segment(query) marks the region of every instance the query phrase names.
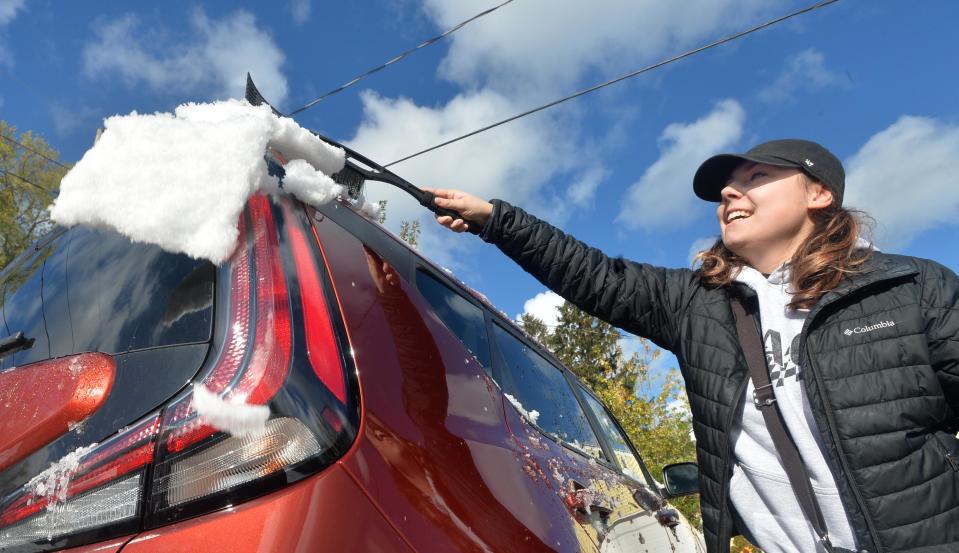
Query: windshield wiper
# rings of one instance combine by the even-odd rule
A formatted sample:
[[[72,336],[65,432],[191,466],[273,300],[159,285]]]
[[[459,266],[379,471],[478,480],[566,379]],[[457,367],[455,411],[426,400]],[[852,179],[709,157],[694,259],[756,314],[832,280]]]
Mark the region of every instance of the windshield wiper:
[[[32,347],[34,339],[25,337],[22,331],[18,331],[15,335],[0,339],[0,358],[15,352]]]

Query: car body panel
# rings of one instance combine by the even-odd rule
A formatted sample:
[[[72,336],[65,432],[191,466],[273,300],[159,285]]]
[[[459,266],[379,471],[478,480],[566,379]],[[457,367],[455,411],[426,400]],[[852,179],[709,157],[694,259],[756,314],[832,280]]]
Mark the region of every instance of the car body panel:
[[[504,430],[502,401],[481,365],[431,312],[428,306],[406,279],[399,278],[386,288],[382,287],[384,261],[331,220],[326,219],[315,224],[327,257],[334,260],[331,271],[352,341],[361,384],[365,417],[361,443],[355,455],[344,462],[417,550],[503,551],[519,547],[525,550],[553,550],[558,543],[575,541],[573,530],[556,525],[554,516],[543,513],[537,499],[523,483],[528,479],[516,462],[520,455]]]
[[[124,545],[136,536],[131,535],[112,539],[96,543],[62,550],[65,553],[118,553],[122,550]]]
[[[410,548],[368,500],[366,496],[342,466],[337,464],[323,472],[266,496],[207,515],[150,530],[137,536],[122,548],[123,553],[184,552],[228,551],[232,553],[258,553],[266,551],[273,553],[327,551],[373,551],[410,552]]]

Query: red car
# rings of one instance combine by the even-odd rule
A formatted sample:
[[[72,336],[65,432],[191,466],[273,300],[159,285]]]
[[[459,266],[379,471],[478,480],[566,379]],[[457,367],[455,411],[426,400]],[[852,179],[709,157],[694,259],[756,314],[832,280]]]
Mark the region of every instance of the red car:
[[[4,334],[0,349],[0,551],[230,551],[496,551],[705,551],[700,536],[663,500],[664,494],[612,416],[566,369],[481,297],[353,208],[349,201],[336,201],[316,210],[291,198],[252,196],[239,223],[241,239],[230,261],[219,266],[130,241],[112,232],[79,228],[56,230],[0,273]],[[227,401],[268,407],[269,419],[260,431],[234,435],[214,428],[192,405],[195,384]],[[675,467],[666,479],[675,494],[689,493],[695,485],[695,465]]]

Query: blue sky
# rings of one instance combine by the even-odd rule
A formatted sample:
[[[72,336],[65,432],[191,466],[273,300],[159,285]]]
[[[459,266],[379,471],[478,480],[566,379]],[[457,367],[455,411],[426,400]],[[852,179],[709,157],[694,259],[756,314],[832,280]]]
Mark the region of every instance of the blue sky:
[[[954,34],[959,4],[950,0],[882,2],[847,0],[610,88],[393,167],[397,173],[422,186],[451,186],[517,203],[610,254],[664,266],[688,266],[691,250],[717,232],[712,206],[694,198],[690,180],[699,162],[715,152],[742,150],[770,138],[799,137],[820,141],[836,153],[847,166],[846,204],[866,210],[877,219],[877,244],[883,250],[935,259],[959,271],[959,192],[953,168],[959,157],[959,65]],[[103,117],[119,113],[169,111],[180,103],[242,96],[243,75],[249,70],[266,96],[286,112],[497,2],[454,0],[247,3],[230,2],[84,3],[37,0],[0,0],[0,119],[42,135],[70,162],[82,157]],[[297,120],[384,163],[518,112],[804,6],[805,2],[762,0],[609,0],[586,2],[518,0],[298,116]],[[420,249],[481,291],[506,312],[515,314],[545,289],[487,245],[466,234],[454,236],[426,223]],[[403,219],[429,219],[418,205],[378,186],[368,191],[373,198],[388,198],[388,226],[396,228]],[[542,315],[547,297],[528,305]]]

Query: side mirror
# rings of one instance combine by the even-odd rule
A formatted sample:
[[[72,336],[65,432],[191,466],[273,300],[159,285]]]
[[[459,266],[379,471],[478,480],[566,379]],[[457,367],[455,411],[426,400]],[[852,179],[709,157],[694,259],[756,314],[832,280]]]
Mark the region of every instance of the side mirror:
[[[668,465],[663,469],[666,497],[671,498],[693,494],[699,492],[698,483],[699,472],[697,463],[687,462]]]

